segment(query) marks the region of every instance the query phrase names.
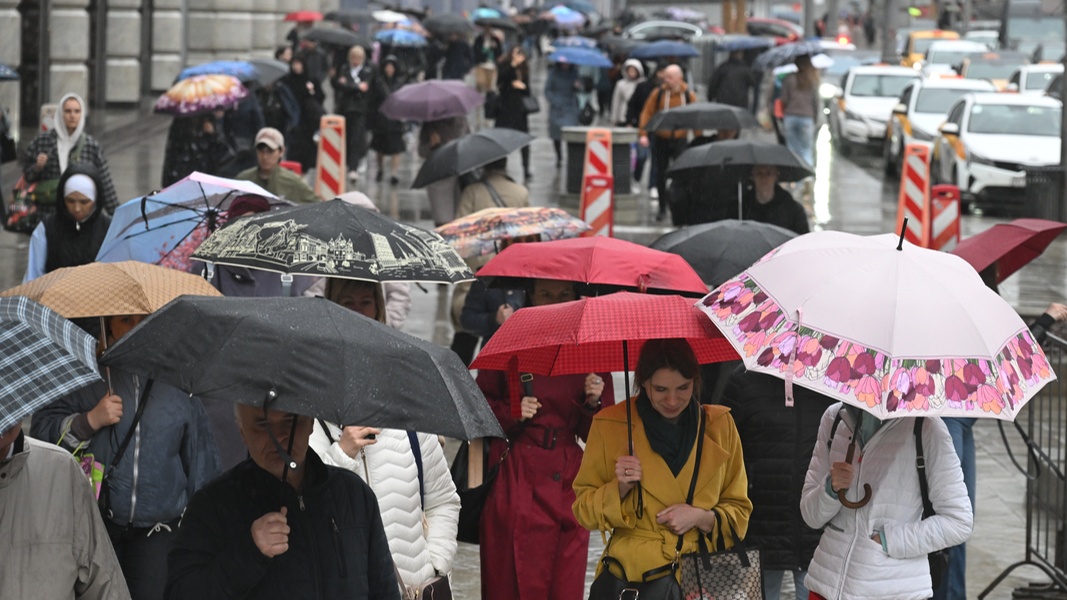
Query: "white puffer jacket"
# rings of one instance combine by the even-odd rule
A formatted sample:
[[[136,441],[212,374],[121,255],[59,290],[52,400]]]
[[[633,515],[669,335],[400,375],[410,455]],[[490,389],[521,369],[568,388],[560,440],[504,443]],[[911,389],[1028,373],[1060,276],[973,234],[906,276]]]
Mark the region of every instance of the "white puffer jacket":
[[[807,472],[801,504],[802,517],[810,527],[825,529],[808,571],[805,586],[829,600],[850,599],[915,600],[930,598],[932,593],[927,553],[963,543],[970,537],[973,517],[959,462],[946,427],[939,417],[926,417],[922,433],[923,445],[930,499],[936,515],[924,520],[916,463],[913,417],[887,420],[861,450],[858,443],[853,462],[855,475],[847,498],[855,501],[863,496],[863,483],[869,483],[873,491],[870,503],[856,510],[845,507],[826,490],[832,463],[844,460],[854,427],[851,416],[847,411],[843,414],[831,447],[827,445],[834,418],[843,405],[839,403],[828,408],[821,421],[818,441]],[[883,530],[888,553],[870,536],[877,530]]]
[[[317,419],[310,442],[311,446],[327,465],[337,466],[355,472],[369,484],[378,500],[382,519],[393,559],[406,587],[412,587],[433,577],[435,573],[446,574],[451,572],[457,548],[457,532],[460,503],[438,436],[419,433],[418,438],[423,461],[425,497],[421,501],[417,467],[407,431],[384,429],[377,437],[377,443],[367,446],[356,459],[349,458],[335,442],[331,444]],[[330,423],[330,437],[338,440],[341,430]]]

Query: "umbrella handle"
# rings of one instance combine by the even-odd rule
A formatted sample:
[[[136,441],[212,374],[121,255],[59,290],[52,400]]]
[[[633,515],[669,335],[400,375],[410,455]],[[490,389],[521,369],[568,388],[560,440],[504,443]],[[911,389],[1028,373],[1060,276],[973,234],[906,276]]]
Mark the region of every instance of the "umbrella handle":
[[[847,508],[853,509],[857,509],[866,505],[870,502],[872,494],[872,489],[870,484],[865,483],[863,486],[864,495],[859,501],[852,501],[847,499],[846,495],[847,489],[836,490],[838,498],[841,504]],[[846,455],[845,461],[852,465],[856,443],[855,438],[853,438],[849,445]]]

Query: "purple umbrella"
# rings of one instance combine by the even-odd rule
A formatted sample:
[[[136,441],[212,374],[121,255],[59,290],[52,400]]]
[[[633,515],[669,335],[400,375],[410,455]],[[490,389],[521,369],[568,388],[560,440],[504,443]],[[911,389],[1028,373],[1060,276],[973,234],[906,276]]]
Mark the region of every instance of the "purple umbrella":
[[[485,101],[482,95],[460,81],[452,80],[432,80],[405,85],[389,96],[381,106],[380,112],[389,119],[424,122],[465,115]]]

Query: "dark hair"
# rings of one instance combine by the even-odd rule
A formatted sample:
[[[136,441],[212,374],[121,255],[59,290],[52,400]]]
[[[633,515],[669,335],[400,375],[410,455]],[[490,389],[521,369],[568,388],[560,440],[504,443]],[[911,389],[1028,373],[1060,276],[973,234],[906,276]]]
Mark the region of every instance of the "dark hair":
[[[693,380],[693,398],[698,399],[701,386],[701,373],[700,366],[695,354],[690,345],[685,339],[677,338],[647,340],[641,349],[634,375],[634,380],[637,385],[641,386],[648,381],[658,370],[666,368],[679,372],[683,377]]]
[[[285,51],[291,47],[283,45],[277,47],[274,53],[274,58],[280,60]]]

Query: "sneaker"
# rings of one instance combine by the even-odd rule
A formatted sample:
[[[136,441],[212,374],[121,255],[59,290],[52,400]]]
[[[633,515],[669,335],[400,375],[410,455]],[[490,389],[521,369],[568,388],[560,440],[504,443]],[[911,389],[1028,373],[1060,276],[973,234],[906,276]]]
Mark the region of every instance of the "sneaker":
[[[658,200],[659,196],[658,189],[659,188],[654,187],[650,188],[649,193],[651,199]]]

